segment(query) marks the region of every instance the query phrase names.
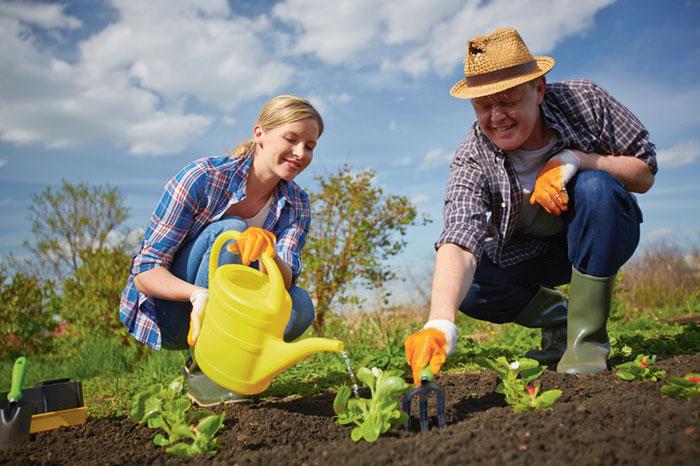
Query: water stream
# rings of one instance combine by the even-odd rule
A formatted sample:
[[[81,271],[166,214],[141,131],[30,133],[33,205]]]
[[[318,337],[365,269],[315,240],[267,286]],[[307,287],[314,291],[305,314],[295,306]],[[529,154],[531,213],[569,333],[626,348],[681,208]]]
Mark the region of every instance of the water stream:
[[[354,398],[359,398],[359,391],[356,378],[351,366],[349,356],[345,351],[340,351],[340,355],[343,360],[351,381],[351,387]]]

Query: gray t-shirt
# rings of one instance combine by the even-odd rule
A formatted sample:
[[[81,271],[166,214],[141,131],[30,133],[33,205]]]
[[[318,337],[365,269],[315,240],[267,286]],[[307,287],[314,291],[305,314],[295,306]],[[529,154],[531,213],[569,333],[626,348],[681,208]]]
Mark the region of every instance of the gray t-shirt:
[[[537,175],[549,157],[558,140],[558,136],[554,135],[545,147],[535,150],[523,150],[507,151],[507,156],[517,175],[522,188],[523,198],[516,228],[516,232],[528,236],[541,238],[553,235],[560,232],[563,228],[563,222],[559,217],[548,213],[538,204],[531,205],[529,201],[536,181]]]

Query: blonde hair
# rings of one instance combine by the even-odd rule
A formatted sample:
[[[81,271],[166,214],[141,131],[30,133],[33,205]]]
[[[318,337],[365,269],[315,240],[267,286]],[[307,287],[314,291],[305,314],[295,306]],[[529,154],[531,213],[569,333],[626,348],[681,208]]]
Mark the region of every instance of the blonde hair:
[[[323,133],[324,127],[323,120],[318,112],[307,100],[291,95],[280,95],[268,100],[262,109],[255,124],[267,130],[308,118],[312,118],[318,123],[319,129],[319,137]],[[234,148],[230,156],[233,157],[240,157],[246,155],[251,149],[254,143],[253,139],[250,139]]]

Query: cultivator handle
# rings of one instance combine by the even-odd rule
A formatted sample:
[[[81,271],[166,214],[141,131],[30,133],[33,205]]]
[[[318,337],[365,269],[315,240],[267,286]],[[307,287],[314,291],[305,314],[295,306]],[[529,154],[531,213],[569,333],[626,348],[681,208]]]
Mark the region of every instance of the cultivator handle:
[[[419,397],[419,420],[421,432],[425,432],[429,430],[427,408],[428,398],[431,393],[435,393],[438,427],[445,427],[445,405],[444,394],[441,388],[434,383],[431,383],[428,377],[422,377],[420,387],[414,389],[404,396],[402,408],[408,414],[408,420],[404,425],[404,429],[408,431],[410,428],[411,412],[411,401],[417,394]]]

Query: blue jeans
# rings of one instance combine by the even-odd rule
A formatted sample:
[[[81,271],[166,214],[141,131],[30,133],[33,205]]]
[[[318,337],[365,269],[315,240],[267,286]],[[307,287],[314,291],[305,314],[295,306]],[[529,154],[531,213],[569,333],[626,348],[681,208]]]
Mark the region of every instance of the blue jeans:
[[[211,251],[215,239],[224,231],[231,230],[244,231],[247,227],[247,223],[238,217],[228,217],[212,223],[203,229],[198,236],[184,245],[175,255],[170,271],[176,276],[190,283],[203,287],[208,287],[208,270]],[[155,298],[155,302],[157,323],[161,331],[162,347],[166,349],[188,349],[187,336],[189,329],[189,317],[192,305],[188,302],[178,302]],[[290,318],[284,333],[284,340],[288,342],[298,338],[312,323],[315,317],[314,305],[308,293],[293,284],[288,291],[292,301],[292,309]],[[226,250],[226,243],[221,249],[219,260],[219,265],[235,263],[240,263],[240,257]]]
[[[561,215],[564,225],[564,232],[544,239],[548,246],[546,253],[509,267],[500,267],[483,254],[475,273],[474,281],[460,307],[461,311],[472,317],[497,323],[511,322],[538,292],[541,286],[552,287],[570,282],[572,266],[584,274],[599,277],[612,277],[633,254],[639,242],[639,234],[642,215],[632,195],[625,190],[621,183],[606,172],[598,170],[587,170],[579,173],[566,185],[570,199],[568,210]]]

